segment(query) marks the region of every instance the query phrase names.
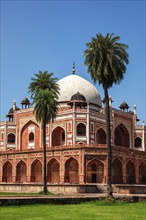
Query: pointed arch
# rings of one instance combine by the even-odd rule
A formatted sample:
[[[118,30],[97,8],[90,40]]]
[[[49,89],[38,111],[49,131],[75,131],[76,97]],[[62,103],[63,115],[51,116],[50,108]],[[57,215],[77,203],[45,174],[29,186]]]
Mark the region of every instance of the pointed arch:
[[[86,136],[86,125],[83,123],[78,123],[76,126],[77,137],[78,136]]]
[[[15,134],[11,133],[7,135],[7,144],[15,144]]]
[[[113,160],[112,165],[112,183],[116,184],[120,184],[123,183],[123,178],[122,165],[121,161],[117,158]]]
[[[79,178],[78,173],[79,173],[78,169],[79,171],[79,166],[78,161],[74,158],[72,157],[68,159],[65,164],[65,182],[72,183],[77,183],[79,182]]]
[[[26,180],[27,176],[27,167],[25,162],[21,160],[17,165],[16,168],[16,181],[19,182],[26,182],[27,178]]]
[[[42,163],[37,159],[34,161],[33,162],[31,166],[31,182],[42,182]]]
[[[39,139],[40,135],[40,129],[38,125],[33,121],[31,120],[29,121],[22,127],[20,135],[20,140],[21,146],[20,146],[22,150],[27,150],[29,148],[38,148],[40,147],[40,143]],[[33,138],[33,142],[30,141],[30,138]]]
[[[59,180],[60,175],[59,174],[60,166],[59,162],[55,159],[54,158],[50,160],[47,165],[47,181],[51,183],[59,183],[60,179]]]
[[[95,159],[91,160],[89,163],[88,161],[87,168],[87,173],[86,171],[87,175],[86,178],[88,183],[101,183],[103,182],[104,174],[104,165],[101,161],[97,159]]]
[[[122,124],[118,125],[115,129],[115,144],[116,146],[120,146],[128,148],[130,147],[130,142],[129,133],[126,127]]]
[[[101,128],[97,130],[96,135],[96,143],[99,144],[106,144],[106,132],[104,131],[105,130]]]
[[[129,184],[134,184],[135,182],[135,164],[130,160],[129,160],[126,165],[126,182]]]
[[[140,137],[136,137],[134,141],[134,147],[137,148],[141,148],[142,146],[142,139]]]
[[[139,165],[139,183],[142,184],[146,184],[146,164],[143,162],[142,161]]]
[[[58,126],[53,130],[52,135],[52,146],[58,146],[66,144],[65,143],[65,131],[62,127]]]
[[[12,164],[8,161],[4,163],[3,168],[2,181],[5,182],[12,182]]]

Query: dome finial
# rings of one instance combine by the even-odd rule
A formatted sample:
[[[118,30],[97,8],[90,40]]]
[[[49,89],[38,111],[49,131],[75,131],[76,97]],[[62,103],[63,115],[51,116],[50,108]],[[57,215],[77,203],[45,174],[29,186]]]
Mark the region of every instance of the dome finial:
[[[75,74],[75,62],[73,62],[73,65],[72,74]]]

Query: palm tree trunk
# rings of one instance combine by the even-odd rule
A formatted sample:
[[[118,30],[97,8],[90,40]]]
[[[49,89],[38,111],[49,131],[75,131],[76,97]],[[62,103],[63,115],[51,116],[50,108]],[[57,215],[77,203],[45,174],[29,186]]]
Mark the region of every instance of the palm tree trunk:
[[[106,139],[107,143],[108,157],[108,171],[107,186],[108,184],[107,190],[108,196],[112,196],[111,178],[111,159],[112,155],[111,142],[111,136],[110,121],[110,114],[109,101],[108,88],[104,88],[105,97],[106,105],[106,130],[107,134]]]
[[[47,185],[46,170],[46,121],[44,118],[42,127],[43,133],[43,155],[44,165],[43,169],[44,167],[43,172],[44,170],[43,174],[44,172],[43,178],[44,182],[43,180],[43,191],[46,196],[47,194]]]

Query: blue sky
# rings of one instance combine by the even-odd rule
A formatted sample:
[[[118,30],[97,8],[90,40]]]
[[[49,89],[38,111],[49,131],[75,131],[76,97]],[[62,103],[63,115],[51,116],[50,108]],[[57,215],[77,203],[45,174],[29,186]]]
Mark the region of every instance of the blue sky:
[[[140,0],[134,1],[61,1],[28,1],[30,0],[20,1],[9,0],[1,1],[1,54],[0,59],[1,63],[0,74],[1,77],[0,110],[1,119],[2,121],[12,105],[13,100],[15,99],[18,107],[21,107],[20,103],[25,96],[29,98],[28,89],[31,77],[40,70],[45,71],[53,72],[55,77],[59,79],[71,74],[73,61],[75,61],[76,67],[76,74],[81,76],[90,81],[91,79],[84,64],[84,60],[83,53],[86,48],[86,43],[90,41],[98,32],[104,35],[107,33],[113,33],[121,37],[120,42],[128,45],[129,63],[124,79],[119,85],[115,85],[110,89],[109,93],[113,98],[114,101],[113,106],[117,108],[125,100],[129,105],[133,112],[133,105],[137,104],[137,110],[138,118],[146,122],[146,98],[145,93],[146,79],[145,75],[146,71],[145,60],[146,62],[146,20],[145,1]],[[103,99],[103,88],[97,84],[96,86]]]

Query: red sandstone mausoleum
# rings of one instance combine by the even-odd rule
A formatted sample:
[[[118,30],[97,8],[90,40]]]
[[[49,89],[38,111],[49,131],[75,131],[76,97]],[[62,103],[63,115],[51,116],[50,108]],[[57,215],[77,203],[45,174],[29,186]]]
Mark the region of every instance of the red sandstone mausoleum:
[[[48,190],[55,193],[95,192],[104,191],[107,183],[107,156],[106,133],[106,121],[104,101],[102,102],[100,94],[92,84],[78,75],[72,74],[58,81],[60,88],[60,95],[58,100],[60,104],[57,116],[53,123],[47,124],[46,134],[47,148],[47,182]],[[14,100],[13,106],[8,113],[5,121],[0,122],[0,191],[13,191],[34,192],[42,190],[43,182],[43,161],[42,132],[41,125],[38,124],[33,113],[33,108],[30,108],[30,101],[26,98],[21,101],[22,109],[18,108]],[[112,182],[115,192],[128,192],[146,193],[146,126],[142,125],[137,125],[137,120],[136,107],[135,105],[133,111],[128,111],[129,107],[127,103],[123,102],[118,110],[112,107],[112,100],[110,96],[111,135],[112,149]]]

